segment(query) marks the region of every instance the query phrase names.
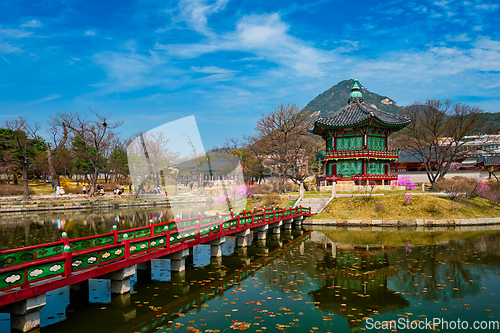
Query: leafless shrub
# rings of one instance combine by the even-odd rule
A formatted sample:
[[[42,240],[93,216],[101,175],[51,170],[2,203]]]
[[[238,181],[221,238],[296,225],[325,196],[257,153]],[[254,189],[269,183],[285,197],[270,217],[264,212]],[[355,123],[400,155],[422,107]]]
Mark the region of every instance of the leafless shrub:
[[[374,210],[378,213],[383,212],[385,209],[385,205],[381,202],[378,201],[374,203]]]
[[[278,193],[274,192],[270,192],[265,195],[263,199],[263,204],[267,207],[279,204],[280,200],[280,197]]]
[[[22,195],[23,195],[23,188],[22,186],[10,185],[0,185],[0,196]],[[34,192],[32,189],[29,189],[29,194],[33,196]]]
[[[475,180],[465,177],[460,176],[456,176],[451,179],[443,179],[436,183],[437,189],[446,193],[451,200],[454,200],[458,197],[473,197],[478,195],[478,184]]]
[[[251,191],[255,194],[264,194],[272,191],[272,186],[268,184],[255,184],[249,187]]]

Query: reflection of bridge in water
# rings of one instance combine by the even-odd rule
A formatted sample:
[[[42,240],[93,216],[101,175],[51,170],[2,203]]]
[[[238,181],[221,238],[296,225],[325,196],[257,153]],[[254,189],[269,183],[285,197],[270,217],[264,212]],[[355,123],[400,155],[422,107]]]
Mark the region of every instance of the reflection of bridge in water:
[[[24,248],[0,252],[0,312],[11,313],[11,326],[12,330],[28,331],[40,325],[40,310],[46,303],[46,292],[68,286],[73,290],[88,291],[88,279],[95,278],[111,280],[111,293],[123,295],[130,291],[130,279],[137,270],[150,270],[152,259],[162,258],[170,259],[171,272],[184,272],[186,262],[194,245],[210,244],[212,257],[222,257],[221,245],[225,242],[225,236],[232,235],[237,237],[237,245],[243,247],[247,245],[247,237],[252,229],[259,240],[266,239],[266,232],[269,228],[274,233],[280,233],[280,228],[283,224],[286,229],[292,229],[292,222],[300,224],[304,216],[310,216],[310,209],[298,207],[287,209],[270,208],[263,210],[245,212],[235,215],[229,214],[210,216],[200,216],[195,218],[165,222],[122,231],[114,229],[112,233],[69,240],[64,234],[61,241]]]

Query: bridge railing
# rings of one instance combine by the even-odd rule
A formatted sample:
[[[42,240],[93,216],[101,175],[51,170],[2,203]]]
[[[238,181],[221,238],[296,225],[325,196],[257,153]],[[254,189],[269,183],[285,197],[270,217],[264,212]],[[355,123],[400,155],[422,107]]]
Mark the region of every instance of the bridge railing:
[[[300,215],[310,215],[310,208],[299,207],[283,209],[274,207],[237,214],[218,214],[211,216],[199,216],[195,218],[179,219],[155,224],[151,222],[146,226],[120,231],[113,225],[113,232],[74,239],[69,239],[64,232],[60,241],[5,251],[0,251],[0,293],[16,288],[26,288],[31,284],[61,276],[70,277],[72,273],[89,269],[120,260],[127,260],[134,256],[155,251],[162,248],[173,248],[184,243],[196,240],[218,233],[222,235],[230,234],[234,230],[244,229],[251,224],[263,224],[288,217],[294,217]]]

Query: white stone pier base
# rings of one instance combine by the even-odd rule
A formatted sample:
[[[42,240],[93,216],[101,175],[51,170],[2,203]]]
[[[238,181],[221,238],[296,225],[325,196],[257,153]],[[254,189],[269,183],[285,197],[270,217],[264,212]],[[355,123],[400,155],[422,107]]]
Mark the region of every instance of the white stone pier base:
[[[131,267],[124,268],[111,273],[109,273],[99,277],[99,278],[103,279],[107,279],[111,280],[111,294],[124,294],[130,292],[130,279],[136,272],[136,266],[129,266]]]
[[[265,240],[266,238],[266,231],[267,231],[269,226],[268,225],[264,225],[254,228],[253,230],[257,232],[257,239],[260,240]]]
[[[173,272],[178,272],[185,271],[186,268],[185,259],[189,254],[189,249],[184,249],[168,255],[166,257],[171,260],[170,271]]]
[[[211,241],[210,243],[211,247],[211,252],[210,250],[211,256],[212,257],[221,257],[222,255],[222,246],[221,246],[225,241],[225,237],[222,237]]]
[[[11,332],[28,332],[32,330],[36,329],[40,327],[40,309],[46,305],[46,294],[41,294],[41,295],[16,302],[5,307],[0,310],[2,312],[6,312],[11,314]]]
[[[242,231],[235,234],[235,235],[237,239],[237,247],[245,247],[248,245],[247,238],[250,234],[250,229],[248,229],[243,231]]]

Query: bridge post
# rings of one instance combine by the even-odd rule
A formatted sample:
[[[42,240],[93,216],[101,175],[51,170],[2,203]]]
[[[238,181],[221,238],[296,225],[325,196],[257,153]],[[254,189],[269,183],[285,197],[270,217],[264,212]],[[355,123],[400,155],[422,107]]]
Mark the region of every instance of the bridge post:
[[[124,268],[111,273],[108,273],[98,277],[102,279],[107,279],[111,280],[111,294],[124,294],[130,292],[130,279],[136,272],[136,266],[129,266],[131,267]]]
[[[283,224],[285,229],[289,230],[292,229],[292,224],[294,219],[290,218],[290,219],[283,220]]]
[[[237,247],[245,247],[248,245],[247,238],[250,233],[250,229],[246,229],[246,230],[239,232],[235,234],[237,241]]]
[[[265,240],[266,238],[266,231],[268,230],[269,226],[267,225],[257,227],[252,229],[257,232],[257,239],[260,240]]]
[[[222,255],[222,246],[221,246],[225,241],[225,237],[223,236],[210,242],[211,248],[211,257],[221,257]]]
[[[184,249],[168,255],[167,254],[166,258],[170,259],[171,263],[171,269],[170,267],[171,272],[178,272],[185,271],[186,267],[185,266],[185,258],[189,255],[189,251],[188,249]]]
[[[304,217],[301,215],[302,216],[298,216],[293,219],[293,221],[294,221],[296,225],[302,225],[302,222]]]
[[[282,221],[277,222],[272,224],[270,224],[271,229],[273,234],[280,234],[281,231],[280,230],[281,224],[282,226]]]
[[[40,327],[40,309],[46,305],[46,294],[43,294],[19,301],[0,308],[0,312],[9,313],[11,314],[11,332],[27,332]]]

